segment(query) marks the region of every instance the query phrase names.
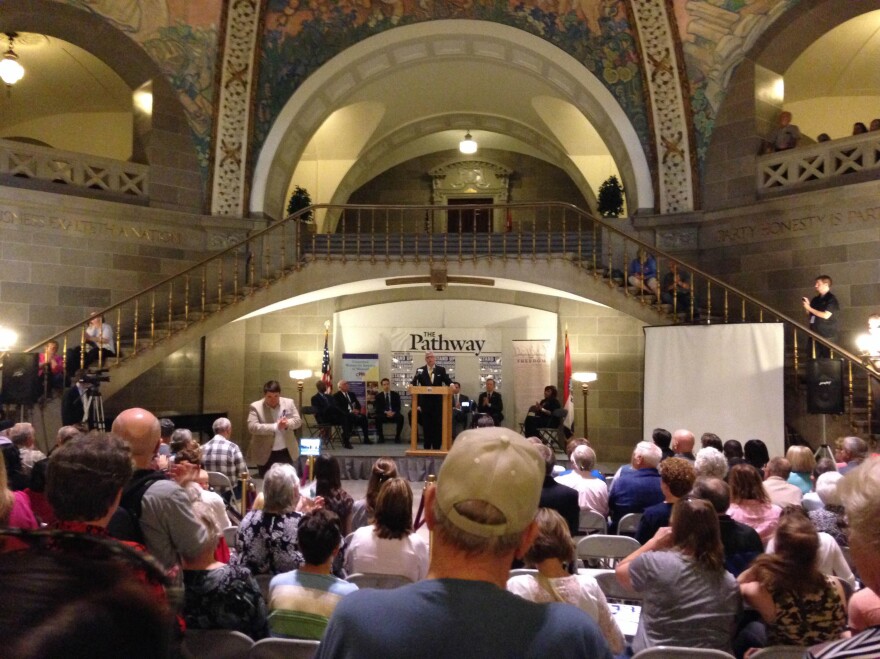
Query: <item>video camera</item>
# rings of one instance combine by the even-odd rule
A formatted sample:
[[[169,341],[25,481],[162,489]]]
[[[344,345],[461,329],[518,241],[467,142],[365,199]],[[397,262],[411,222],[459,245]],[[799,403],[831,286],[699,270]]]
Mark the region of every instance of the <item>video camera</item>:
[[[110,382],[109,368],[89,368],[81,376],[80,381],[86,385],[93,388],[98,388],[102,382]]]

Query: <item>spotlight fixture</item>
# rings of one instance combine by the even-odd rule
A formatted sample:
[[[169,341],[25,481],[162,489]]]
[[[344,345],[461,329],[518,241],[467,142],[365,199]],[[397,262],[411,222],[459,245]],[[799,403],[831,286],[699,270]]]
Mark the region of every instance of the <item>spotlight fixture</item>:
[[[468,129],[464,138],[459,145],[459,149],[462,154],[468,154],[468,155],[476,153],[478,148],[477,142],[473,139]]]
[[[0,79],[9,87],[17,83],[24,75],[24,69],[18,61],[18,56],[14,51],[14,38],[18,36],[16,32],[5,33],[9,41],[8,49],[0,62]]]

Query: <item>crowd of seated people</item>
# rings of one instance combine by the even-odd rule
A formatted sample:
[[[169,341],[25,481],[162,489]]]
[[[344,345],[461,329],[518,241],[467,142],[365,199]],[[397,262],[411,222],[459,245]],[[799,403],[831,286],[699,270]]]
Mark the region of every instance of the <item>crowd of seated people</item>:
[[[865,442],[852,436],[840,442],[840,471],[832,460],[811,460],[802,446],[772,457],[763,442],[753,438],[744,447],[706,432],[694,457],[694,434],[679,430],[656,435],[668,441],[669,456],[651,440],[637,443],[630,463],[619,470],[610,493],[596,468],[596,454],[585,439],[570,442],[571,471],[556,478],[543,445],[534,446],[535,460],[555,488],[569,488],[579,505],[615,522],[626,512],[642,513],[638,548],[614,569],[620,584],[642,594],[642,610],[636,633],[627,646],[596,580],[578,572],[571,524],[549,507],[539,508],[529,540],[516,555],[537,573],[509,578],[506,589],[533,602],[570,602],[589,617],[613,654],[633,653],[659,644],[722,649],[741,657],[767,645],[815,646],[810,657],[866,656],[880,648],[880,574],[876,559],[880,546],[880,460],[868,458]],[[24,551],[28,559],[17,563],[52,573],[98,560],[108,564],[100,583],[76,588],[102,592],[108,602],[124,591],[132,606],[153,608],[142,615],[157,644],[174,643],[189,629],[234,629],[258,639],[268,635],[320,639],[339,602],[357,588],[342,577],[355,572],[401,575],[417,583],[429,578],[429,545],[412,530],[413,494],[408,481],[397,477],[393,461],[381,458],[372,469],[372,493],[355,507],[366,522],[344,540],[353,518],[351,498],[344,494],[337,463],[327,455],[314,500],[301,495],[299,477],[293,465],[273,464],[262,483],[263,505],[243,518],[231,560],[218,556],[222,528],[228,524],[220,496],[208,496],[197,443],[183,436],[167,472],[155,469],[160,433],[158,420],[146,410],[123,411],[110,433],[85,433],[63,428],[48,458],[34,461],[29,474],[23,473],[23,453],[34,448],[0,435],[0,527],[21,530],[0,532],[0,588],[16,582],[7,554]],[[25,600],[21,609],[59,611],[61,603]],[[21,638],[46,633],[17,615]],[[48,511],[35,516],[29,487],[42,494]],[[254,576],[274,574],[266,602]],[[0,623],[0,648],[19,648],[19,638],[6,642]],[[173,611],[171,591],[183,588],[179,610]],[[59,596],[83,606],[78,594],[66,591]],[[327,501],[342,499],[343,520]],[[30,534],[42,524],[53,531],[47,537]],[[850,549],[856,576],[840,548]],[[49,647],[41,636],[33,647]],[[109,633],[105,643],[122,643]]]

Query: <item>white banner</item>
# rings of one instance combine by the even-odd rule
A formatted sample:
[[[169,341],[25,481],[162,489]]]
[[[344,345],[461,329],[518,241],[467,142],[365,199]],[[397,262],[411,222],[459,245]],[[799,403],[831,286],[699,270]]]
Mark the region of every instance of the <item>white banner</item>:
[[[514,369],[513,374],[516,385],[515,392],[515,410],[509,410],[505,405],[505,417],[509,414],[515,414],[515,421],[520,422],[526,415],[530,407],[543,398],[543,390],[548,385],[555,384],[552,380],[551,364],[552,358],[551,350],[552,342],[548,339],[542,340],[512,340],[514,355]]]

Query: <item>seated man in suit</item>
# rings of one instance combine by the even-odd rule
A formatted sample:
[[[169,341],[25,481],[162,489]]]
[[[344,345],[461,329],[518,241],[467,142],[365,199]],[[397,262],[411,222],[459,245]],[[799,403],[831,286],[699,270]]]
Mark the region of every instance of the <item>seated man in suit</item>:
[[[319,424],[344,425],[344,415],[341,410],[337,407],[332,396],[327,393],[327,384],[319,379],[316,383],[317,393],[311,397],[311,405],[314,411],[314,415],[316,420]],[[353,448],[346,438],[343,443],[346,448]],[[329,432],[325,429],[322,433]]]
[[[471,414],[471,402],[469,397],[460,393],[460,383],[453,380],[452,387],[452,413],[453,417],[452,434],[453,439],[461,432],[469,426],[469,421]]]
[[[360,427],[363,433],[363,444],[373,444],[369,437],[368,424],[366,409],[362,407],[354,394],[349,391],[347,380],[339,380],[338,385],[338,390],[333,396],[334,405],[342,412],[343,444],[346,448],[351,448],[350,438],[354,424]]]
[[[378,437],[378,443],[384,443],[385,440],[383,432],[383,428],[386,423],[394,423],[396,427],[395,436],[395,443],[401,443],[401,435],[404,423],[404,419],[401,410],[401,403],[399,393],[390,389],[390,380],[384,377],[381,381],[382,391],[377,394],[374,400],[375,420]]]
[[[477,411],[482,414],[487,414],[493,419],[495,426],[500,426],[504,418],[503,412],[503,402],[501,394],[495,390],[495,380],[491,376],[486,379],[486,391],[480,394],[477,406]]]

